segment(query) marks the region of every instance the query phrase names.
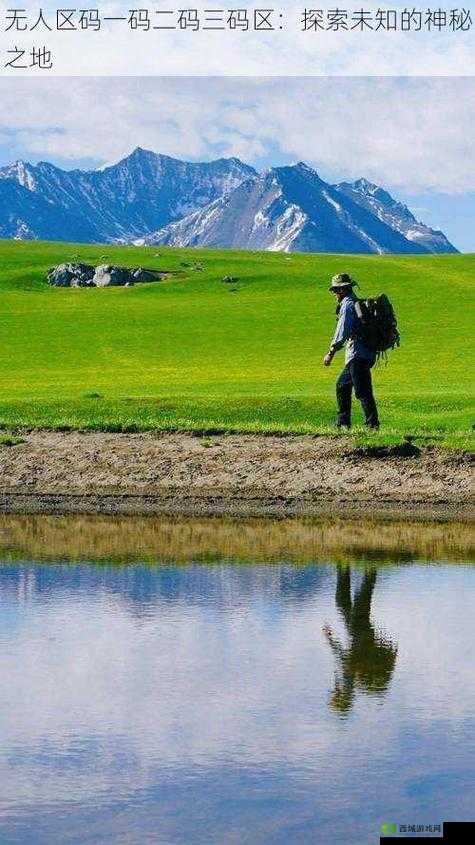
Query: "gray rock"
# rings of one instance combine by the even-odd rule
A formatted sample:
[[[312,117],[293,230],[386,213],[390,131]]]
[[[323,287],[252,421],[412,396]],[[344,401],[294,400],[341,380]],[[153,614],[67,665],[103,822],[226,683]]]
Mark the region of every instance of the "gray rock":
[[[70,286],[76,288],[83,287],[88,288],[96,286],[92,279],[87,279],[75,277],[70,281]]]
[[[76,263],[70,265],[70,268],[73,269],[76,275],[83,283],[88,281],[92,281],[95,269],[93,265],[89,265],[84,263]]]
[[[91,281],[94,275],[94,267],[83,263],[69,262],[50,269],[47,274],[48,283],[53,286],[62,287],[71,287],[74,279],[76,283],[73,286],[81,286],[87,282]]]
[[[148,270],[140,267],[131,269],[109,264],[100,265],[95,268],[87,264],[71,262],[59,265],[47,271],[47,280],[50,285],[61,287],[96,287],[119,286],[132,286],[137,282],[149,282],[159,280],[162,274],[158,271]]]
[[[105,265],[101,265],[96,268],[93,279],[94,284],[98,287],[115,286],[126,286],[124,285],[132,279],[131,271],[121,267],[107,264]]]
[[[67,264],[63,264],[48,271],[47,278],[49,284],[53,286],[64,287],[68,287],[70,286],[73,275],[69,270]]]
[[[222,282],[227,284],[236,283],[239,281],[239,277],[230,276],[226,276],[222,278]]]
[[[140,267],[131,271],[132,273],[132,278],[137,282],[148,282],[155,281],[160,279],[160,275],[157,271],[149,270]]]

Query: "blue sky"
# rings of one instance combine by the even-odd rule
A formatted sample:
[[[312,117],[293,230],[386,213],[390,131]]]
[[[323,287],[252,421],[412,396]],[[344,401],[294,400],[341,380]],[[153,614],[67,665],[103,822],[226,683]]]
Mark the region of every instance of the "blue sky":
[[[389,190],[396,198],[406,202],[417,217],[433,227],[442,229],[461,251],[475,251],[475,146],[472,139],[475,120],[475,78],[205,78],[57,78],[46,79],[1,79],[2,111],[0,118],[0,164],[22,158],[34,162],[44,159],[66,168],[102,166],[118,160],[138,146],[190,160],[206,160],[221,156],[236,156],[260,169],[301,160],[316,168],[322,178],[335,181],[365,177]]]

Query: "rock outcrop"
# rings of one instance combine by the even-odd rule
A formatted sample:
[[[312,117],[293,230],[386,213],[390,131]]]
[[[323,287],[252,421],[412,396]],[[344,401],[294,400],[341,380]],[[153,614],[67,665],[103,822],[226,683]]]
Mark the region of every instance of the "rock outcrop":
[[[93,279],[93,283],[96,287],[117,286],[123,286],[133,284],[133,271],[123,267],[105,264],[96,267]]]
[[[92,265],[81,263],[70,262],[62,264],[50,269],[47,274],[48,283],[53,286],[60,287],[88,287],[93,286],[93,280],[95,269]]]
[[[58,287],[97,287],[120,286],[131,286],[138,282],[150,282],[160,280],[164,274],[157,271],[140,268],[127,268],[115,265],[105,264],[95,267],[89,264],[69,262],[50,269],[47,274],[47,280],[50,285]]]

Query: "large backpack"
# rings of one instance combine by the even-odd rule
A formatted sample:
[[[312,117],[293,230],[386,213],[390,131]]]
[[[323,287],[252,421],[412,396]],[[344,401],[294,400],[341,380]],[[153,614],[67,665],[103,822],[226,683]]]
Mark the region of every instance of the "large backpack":
[[[400,345],[400,336],[397,326],[397,319],[392,305],[388,297],[384,293],[374,298],[355,300],[355,309],[360,325],[358,336],[362,341],[380,357],[390,350]]]

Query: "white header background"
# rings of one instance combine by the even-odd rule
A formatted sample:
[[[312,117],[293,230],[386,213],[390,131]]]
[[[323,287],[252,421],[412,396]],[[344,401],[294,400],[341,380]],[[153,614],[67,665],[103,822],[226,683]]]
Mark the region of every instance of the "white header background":
[[[362,8],[375,14],[379,8],[401,11],[406,8],[419,10],[425,15],[428,9],[446,9],[448,19],[455,4],[445,6],[439,3],[420,5],[357,3],[348,6],[335,4],[284,2],[274,8],[273,20],[279,29],[269,33],[250,31],[132,30],[126,22],[103,21],[101,31],[81,30],[70,32],[56,30],[56,10],[62,6],[41,2],[36,5],[0,2],[0,39],[1,75],[13,76],[227,76],[475,76],[475,8],[465,6],[471,13],[474,24],[469,31],[454,31],[448,26],[441,31],[424,29],[419,32],[383,31],[302,31],[302,10],[317,7],[325,12],[336,8],[347,9],[350,27],[352,15]],[[25,69],[5,67],[13,48],[25,49],[25,62],[31,50],[45,46],[52,52],[52,68],[29,67]],[[25,7],[30,27],[36,21],[41,7],[45,18],[54,29],[50,32],[41,24],[32,31],[6,30],[8,10]],[[204,1],[204,5],[176,3],[143,4],[149,11],[151,22],[157,21],[156,10],[178,10],[188,6],[197,8],[202,15],[207,8],[227,10],[227,6]],[[98,7],[101,15],[130,15],[131,3],[106,3]],[[250,6],[243,2],[236,5],[242,9],[247,8],[252,22],[252,10],[267,7],[263,2]]]

